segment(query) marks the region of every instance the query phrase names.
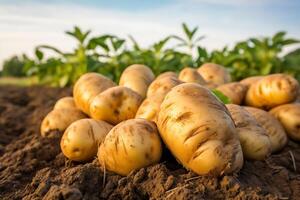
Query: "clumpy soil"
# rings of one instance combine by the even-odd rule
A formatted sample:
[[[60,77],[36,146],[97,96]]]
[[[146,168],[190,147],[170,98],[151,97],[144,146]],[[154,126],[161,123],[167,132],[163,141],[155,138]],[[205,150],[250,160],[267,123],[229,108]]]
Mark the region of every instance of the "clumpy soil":
[[[87,199],[95,200],[100,199],[109,199],[113,200],[124,199],[233,199],[300,199],[300,145],[291,141],[284,150],[270,157],[265,161],[246,161],[242,170],[237,174],[215,178],[197,175],[181,167],[166,149],[160,163],[149,167],[134,171],[126,177],[121,176],[108,172],[104,173],[100,168],[96,158],[88,163],[78,163],[72,162],[65,158],[60,150],[59,144],[61,133],[57,132],[52,133],[53,138],[42,138],[39,133],[39,127],[42,119],[51,109],[58,98],[71,94],[71,90],[40,87],[21,88],[10,86],[0,86],[0,199],[23,199],[27,200],[38,199],[72,200]]]

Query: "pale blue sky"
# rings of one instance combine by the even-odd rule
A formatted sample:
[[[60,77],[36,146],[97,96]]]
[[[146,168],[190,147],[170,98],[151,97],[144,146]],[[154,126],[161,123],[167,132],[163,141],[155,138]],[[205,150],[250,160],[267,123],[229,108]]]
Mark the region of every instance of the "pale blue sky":
[[[180,23],[185,22],[192,26],[196,25],[199,26],[200,33],[206,36],[202,44],[210,49],[220,48],[226,45],[231,45],[235,42],[253,36],[271,35],[280,30],[286,30],[290,36],[300,38],[300,1],[298,0],[218,0],[153,0],[149,1],[133,0],[112,0],[106,1],[84,0],[49,0],[45,1],[39,0],[0,0],[0,64],[3,59],[15,54],[19,54],[23,52],[31,54],[34,46],[41,44],[52,44],[66,50],[72,48],[74,44],[72,40],[66,37],[62,32],[76,25],[88,29],[92,29],[94,34],[111,33],[125,37],[129,34],[133,35],[142,44],[146,46],[160,38],[172,33],[181,34]]]

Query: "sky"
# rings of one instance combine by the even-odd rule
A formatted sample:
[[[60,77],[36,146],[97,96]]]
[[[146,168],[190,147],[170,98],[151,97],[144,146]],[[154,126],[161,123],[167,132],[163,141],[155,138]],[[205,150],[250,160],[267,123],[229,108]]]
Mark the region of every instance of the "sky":
[[[294,0],[173,0],[97,0],[0,0],[0,64],[6,59],[13,55],[25,54],[32,55],[35,46],[43,44],[53,45],[63,50],[69,50],[73,48],[75,43],[72,39],[65,35],[63,31],[70,30],[75,24],[85,30],[92,29],[92,35],[108,33],[115,34],[125,38],[132,34],[140,44],[145,47],[154,42],[170,34],[182,35],[181,23],[186,22],[190,27],[199,26],[199,35],[205,35],[205,39],[200,44],[210,50],[219,49],[227,45],[232,45],[236,42],[251,37],[270,36],[280,30],[288,31],[288,36],[300,39],[300,0]]]

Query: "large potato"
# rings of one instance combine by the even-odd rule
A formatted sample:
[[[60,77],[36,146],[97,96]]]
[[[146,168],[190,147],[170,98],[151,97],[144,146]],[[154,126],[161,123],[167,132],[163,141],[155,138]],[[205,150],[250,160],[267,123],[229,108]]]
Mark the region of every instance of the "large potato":
[[[71,160],[78,161],[87,161],[93,159],[97,155],[98,147],[102,141],[104,141],[105,137],[108,133],[113,127],[113,126],[103,121],[91,119],[82,119],[73,123],[68,127],[64,133],[60,143],[61,149],[64,155]]]
[[[253,84],[249,88],[246,95],[245,101],[246,105],[259,108],[268,109],[284,104],[291,102],[295,100],[297,96],[299,85],[297,81],[292,77],[288,75],[284,74],[275,74],[269,75],[264,77]]]
[[[240,81],[240,83],[248,87],[253,84],[262,79],[264,77],[262,76],[251,76],[253,77],[249,77],[244,79]]]
[[[40,130],[43,137],[47,137],[49,132],[53,130],[56,130],[63,131],[72,123],[80,119],[86,118],[86,114],[85,116],[79,109],[54,109],[46,115],[47,116],[43,119]]]
[[[154,79],[155,77],[151,69],[144,65],[135,64],[126,68],[123,72],[120,78],[119,85],[127,87],[131,89],[139,94],[145,99],[146,95],[148,87]]]
[[[184,83],[173,88],[166,96],[161,106],[157,121],[158,126],[161,136],[165,143],[172,153],[185,167],[190,169],[199,175],[206,174],[218,175],[230,173],[238,171],[243,166],[243,154],[235,127],[234,123],[227,108],[206,88],[194,83]]]
[[[218,86],[216,89],[220,91],[231,100],[232,103],[235,104],[241,105],[243,101],[247,91],[247,87],[244,85],[238,82],[231,82],[233,83],[229,83]]]
[[[176,77],[172,75],[165,75],[165,76],[155,79],[150,85],[147,92],[147,97],[155,96],[156,95],[160,95],[165,96],[171,89],[172,88],[184,82],[181,81]]]
[[[236,126],[243,152],[245,158],[253,160],[262,160],[271,154],[272,149],[271,146],[271,142],[269,137],[266,131],[256,120],[251,114],[242,107],[238,105],[231,104],[227,104],[226,106],[231,114]]]
[[[109,132],[104,141],[101,145],[98,152],[98,158],[101,165],[104,168],[119,174],[122,175],[127,175],[133,170],[142,168],[155,163],[159,162],[162,154],[162,146],[161,141],[159,137],[158,131],[155,123],[148,121],[144,119],[133,119],[122,122],[116,126]]]
[[[287,104],[276,107],[269,111],[274,116],[280,121],[287,133],[290,138],[297,141],[300,141],[300,104],[298,103],[294,103],[296,104]]]
[[[55,103],[53,110],[54,109],[78,109],[75,104],[75,102],[73,98],[74,97],[64,97],[60,99]]]
[[[77,107],[83,111],[85,113],[89,115],[89,110],[90,104],[93,100],[95,96],[107,89],[116,85],[114,82],[102,75],[97,73],[86,73],[79,78],[75,84],[73,90],[73,94],[75,102]]]
[[[204,64],[198,68],[198,71],[200,74],[208,84],[212,84],[219,85],[227,83],[231,81],[231,77],[229,72],[226,69],[226,68],[220,65],[212,63],[206,63]]]
[[[100,120],[106,121],[114,125],[119,123],[122,121],[129,119],[134,118],[137,111],[139,107],[142,102],[142,98],[140,95],[129,88],[121,86],[115,86],[117,87],[110,88],[96,96],[93,100],[90,105],[90,114],[92,118]]]
[[[197,83],[201,85],[205,85],[206,83],[206,82],[203,78],[197,71],[198,70],[189,67],[185,67],[187,68],[182,69],[180,73],[179,74],[179,78],[178,76],[179,80],[180,80],[184,82],[191,83]]]
[[[279,151],[284,148],[287,143],[288,139],[284,130],[284,129],[278,120],[266,111],[257,108],[249,107],[244,107],[256,120],[267,132],[269,136],[271,143],[272,148],[272,152],[276,152]]]

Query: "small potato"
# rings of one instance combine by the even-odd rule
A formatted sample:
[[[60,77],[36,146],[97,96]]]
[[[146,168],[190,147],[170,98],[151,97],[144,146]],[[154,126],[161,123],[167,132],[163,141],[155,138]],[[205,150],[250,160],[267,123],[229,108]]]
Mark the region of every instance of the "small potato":
[[[231,100],[232,103],[235,104],[241,105],[243,101],[247,91],[247,87],[242,84],[238,82],[231,82],[233,83],[229,83],[218,86],[216,89],[220,91]]]
[[[288,75],[284,74],[273,74],[264,77],[250,86],[247,92],[245,100],[245,104],[249,106],[260,108],[267,109],[267,110],[274,107],[291,102],[295,100],[297,96],[299,85],[297,81],[292,77]]]
[[[231,114],[236,126],[240,141],[243,151],[244,156],[246,159],[257,160],[263,160],[270,155],[272,150],[271,146],[271,142],[269,137],[265,129],[260,125],[258,123],[254,117],[247,111],[242,107],[238,105],[231,104],[227,104],[226,106]]]
[[[194,83],[184,83],[173,88],[165,97],[161,106],[157,121],[159,131],[163,140],[172,153],[185,167],[190,169],[200,175],[208,174],[217,176],[238,171],[243,166],[243,154],[235,127],[234,123],[227,108],[206,88]]]
[[[298,103],[294,103],[296,104],[287,104],[276,107],[269,111],[272,115],[276,117],[281,123],[286,131],[288,136],[292,139],[296,141],[300,141],[300,104]]]
[[[74,97],[64,97],[60,99],[55,103],[53,110],[54,109],[78,109],[75,104],[75,102],[73,98]]]
[[[226,68],[220,65],[212,63],[206,63],[197,69],[200,74],[208,84],[212,84],[219,85],[223,84],[228,83],[231,81],[231,77],[229,72],[226,69]]]
[[[105,90],[116,85],[114,82],[102,75],[97,73],[86,73],[79,78],[75,84],[73,89],[73,93],[74,99],[76,106],[80,109],[85,113],[89,115],[89,110],[90,104],[93,100],[95,96],[96,96]]]
[[[167,71],[167,72],[162,73],[157,76],[156,79],[157,80],[162,78],[172,76],[170,77],[178,78],[177,74],[176,73],[171,71]]]
[[[283,127],[282,126],[278,120],[273,116],[267,112],[263,110],[257,108],[249,107],[244,107],[256,120],[262,127],[266,130],[271,142],[272,149],[272,153],[277,152],[284,148],[288,141],[288,139]]]
[[[73,123],[68,127],[64,133],[60,143],[61,149],[64,155],[71,160],[76,161],[87,161],[93,159],[97,155],[98,147],[104,140],[109,131],[113,128],[113,126],[103,121],[91,119],[82,119]]]
[[[177,78],[172,75],[167,75],[164,77],[158,78],[153,81],[150,85],[147,92],[147,97],[155,96],[156,95],[160,95],[164,96],[174,87],[182,83],[184,83]]]
[[[240,83],[248,87],[253,84],[262,79],[264,77],[262,76],[251,76],[253,77],[249,77],[244,79],[240,81]]]
[[[146,96],[147,91],[148,87],[154,79],[155,77],[153,73],[150,68],[144,65],[135,64],[126,68],[123,72],[120,78],[119,84],[120,86],[124,86],[129,88],[141,95],[141,97],[145,98]]]
[[[135,118],[141,118],[146,119],[149,121],[151,121],[156,122],[157,116],[160,110],[160,106],[164,98],[164,96],[162,95],[153,95],[155,96],[148,97],[143,101],[138,110],[136,114]]]
[[[72,123],[80,119],[86,118],[86,114],[85,116],[79,109],[54,109],[46,115],[46,116],[43,120],[41,126],[41,134],[43,137],[47,137],[49,132],[53,130],[56,130],[63,131]]]
[[[178,76],[179,80],[180,80],[187,83],[196,83],[201,85],[205,85],[206,83],[206,82],[203,78],[197,71],[198,70],[189,67],[185,67],[187,68],[182,69],[180,73],[179,74],[179,78]]]
[[[129,88],[121,86],[115,86],[117,87],[110,88],[96,96],[93,100],[90,105],[90,114],[92,118],[100,120],[106,121],[114,125],[118,124],[122,121],[129,119],[134,118],[137,111],[139,107],[142,102],[142,98],[140,95]]]
[[[132,119],[122,122],[116,126],[109,132],[104,141],[99,148],[98,153],[98,159],[102,167],[118,174],[126,176],[133,170],[148,166],[155,163],[159,162],[162,154],[162,146],[161,142],[156,125],[152,122],[148,121],[144,119]]]

